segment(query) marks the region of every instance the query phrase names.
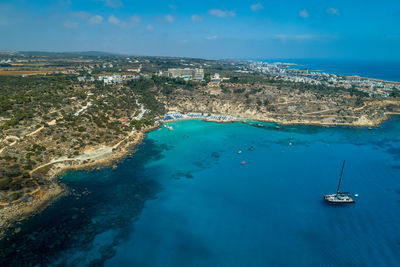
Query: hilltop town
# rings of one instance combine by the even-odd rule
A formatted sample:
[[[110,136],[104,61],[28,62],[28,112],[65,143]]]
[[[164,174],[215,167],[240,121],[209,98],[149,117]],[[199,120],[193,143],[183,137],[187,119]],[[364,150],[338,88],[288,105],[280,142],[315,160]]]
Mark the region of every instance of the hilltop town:
[[[292,69],[288,65],[226,60],[126,56],[95,52],[73,53],[1,52],[0,59],[0,229],[6,229],[12,223],[40,210],[56,198],[69,191],[59,178],[61,172],[71,168],[96,168],[101,165],[116,167],[115,162],[134,152],[135,147],[144,137],[146,132],[170,120],[189,118],[196,118],[214,121],[243,121],[254,120],[274,122],[282,127],[286,124],[334,125],[374,127],[400,112],[400,83],[381,81],[358,77],[350,77]]]

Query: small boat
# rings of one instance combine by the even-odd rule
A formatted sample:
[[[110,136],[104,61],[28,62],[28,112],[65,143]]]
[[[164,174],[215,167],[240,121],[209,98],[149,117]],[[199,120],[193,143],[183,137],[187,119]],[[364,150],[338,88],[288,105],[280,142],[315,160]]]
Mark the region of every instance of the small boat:
[[[342,178],[344,168],[345,164],[345,160],[344,159],[341,172],[337,189],[337,192],[334,194],[329,194],[324,196],[325,201],[326,201],[330,204],[337,204],[341,205],[346,204],[351,204],[355,203],[354,199],[351,197],[350,193],[346,192],[340,192],[340,186]]]
[[[171,131],[173,130],[173,127],[168,125],[169,124],[164,124],[164,127]]]

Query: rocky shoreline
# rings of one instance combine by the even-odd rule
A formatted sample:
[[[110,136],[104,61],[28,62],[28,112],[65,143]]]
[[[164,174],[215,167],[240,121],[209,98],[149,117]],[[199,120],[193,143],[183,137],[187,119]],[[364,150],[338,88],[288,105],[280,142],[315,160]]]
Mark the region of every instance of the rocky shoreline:
[[[263,116],[239,117],[231,117],[228,119],[222,120],[214,119],[207,117],[189,117],[177,118],[166,121],[167,123],[169,122],[187,120],[201,120],[209,122],[222,123],[243,122],[250,121],[254,121],[274,123],[282,125],[305,125],[327,127],[335,127],[339,126],[350,127],[376,127],[380,125],[384,122],[390,120],[393,116],[400,115],[400,113],[396,114],[392,113],[387,116],[381,117],[374,120],[370,119],[362,115],[358,120],[351,122],[339,122],[323,121],[299,120],[295,120],[279,119]],[[218,117],[229,117],[229,116],[221,114],[213,114],[213,116]]]
[[[50,168],[46,173],[45,177],[50,183],[45,189],[41,189],[29,203],[24,202],[13,204],[11,204],[0,209],[0,239],[3,239],[7,235],[7,231],[13,228],[17,223],[37,214],[41,212],[58,199],[68,194],[68,188],[56,179],[61,175],[67,171],[74,170],[90,170],[107,167],[116,166],[115,164],[130,153],[134,153],[134,148],[142,142],[145,137],[145,133],[154,130],[160,126],[156,125],[155,126],[146,128],[137,134],[133,140],[123,140],[119,143],[118,147],[110,149],[109,153],[105,153],[94,160],[70,159],[66,159],[62,161],[56,161],[47,163],[45,167],[51,166]],[[33,171],[36,171],[42,167],[39,167]]]

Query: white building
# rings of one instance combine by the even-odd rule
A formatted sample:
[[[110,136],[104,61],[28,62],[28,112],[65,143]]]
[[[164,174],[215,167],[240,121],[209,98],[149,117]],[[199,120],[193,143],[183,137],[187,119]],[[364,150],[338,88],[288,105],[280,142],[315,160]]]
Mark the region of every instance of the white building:
[[[99,81],[103,81],[105,85],[106,84],[111,84],[122,83],[123,79],[121,76],[122,75],[110,75],[106,76],[99,76],[98,79]]]
[[[221,82],[221,78],[219,73],[216,73],[211,77],[211,81],[214,82]]]
[[[190,68],[183,68],[185,69],[179,68],[169,68],[167,73],[168,77],[175,78],[182,78],[187,81],[190,80],[202,81],[204,78],[204,70],[201,68],[192,69]]]
[[[194,72],[193,79],[197,81],[203,81],[204,79],[204,70],[201,68],[196,68]]]

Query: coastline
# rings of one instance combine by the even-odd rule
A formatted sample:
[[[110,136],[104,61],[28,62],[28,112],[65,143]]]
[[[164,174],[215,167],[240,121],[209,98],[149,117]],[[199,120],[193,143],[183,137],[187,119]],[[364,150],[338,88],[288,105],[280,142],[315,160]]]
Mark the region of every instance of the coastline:
[[[142,142],[146,136],[145,133],[156,129],[167,123],[185,120],[200,120],[217,123],[225,123],[242,122],[254,126],[259,126],[248,122],[249,121],[276,123],[278,125],[305,125],[325,127],[352,127],[356,128],[363,127],[375,127],[390,119],[394,116],[399,114],[391,114],[392,116],[375,121],[361,119],[359,123],[342,123],[320,122],[304,120],[290,121],[276,119],[257,116],[251,117],[233,117],[225,115],[213,115],[209,117],[188,117],[176,118],[166,121],[160,120],[152,126],[147,127],[141,131],[130,132],[126,138],[120,141],[115,146],[102,146],[95,149],[86,151],[82,154],[74,158],[70,158],[62,157],[43,164],[30,172],[31,175],[42,169],[49,168],[42,176],[51,183],[44,189],[40,188],[36,191],[32,201],[8,205],[0,209],[0,239],[4,238],[8,231],[16,227],[17,223],[41,212],[58,199],[68,194],[68,187],[61,183],[57,178],[68,170],[79,170],[109,167],[116,166],[115,164],[129,154],[135,152],[135,147]],[[222,120],[214,119],[211,117],[224,117],[229,118]]]
[[[101,168],[110,167],[114,165],[124,157],[131,153],[135,152],[135,147],[142,142],[145,137],[145,133],[153,130],[159,127],[157,124],[146,128],[142,131],[138,132],[131,132],[127,137],[111,147],[104,146],[86,153],[87,156],[80,155],[75,158],[63,158],[55,159],[36,168],[29,173],[32,175],[42,169],[48,168],[41,177],[49,181],[49,185],[44,189],[39,186],[33,198],[30,202],[23,202],[5,205],[0,211],[0,240],[4,238],[14,227],[18,232],[17,224],[22,221],[41,212],[58,199],[68,194],[68,187],[62,183],[57,178],[67,171],[74,170],[90,170],[96,168]],[[88,158],[95,154],[100,151],[97,158],[93,159]]]
[[[244,117],[240,116],[234,117],[230,115],[218,114],[214,114],[210,116],[194,117],[188,117],[187,114],[175,112],[184,117],[175,118],[161,121],[161,123],[166,123],[185,120],[202,120],[208,122],[223,123],[242,122],[253,121],[273,123],[281,125],[305,125],[325,127],[349,127],[354,128],[377,127],[383,123],[390,120],[394,117],[400,115],[400,113],[392,112],[387,112],[384,116],[374,120],[369,119],[362,115],[357,121],[351,122],[327,122],[307,120],[306,119],[300,120],[290,120],[271,118],[273,117],[259,116]],[[212,117],[225,117],[229,119],[221,120],[210,118]]]

